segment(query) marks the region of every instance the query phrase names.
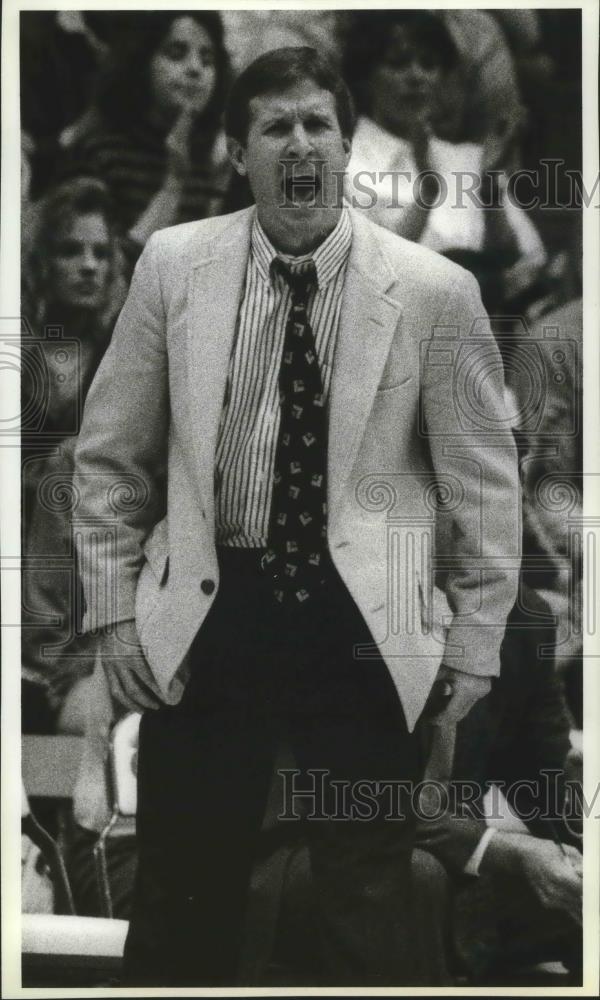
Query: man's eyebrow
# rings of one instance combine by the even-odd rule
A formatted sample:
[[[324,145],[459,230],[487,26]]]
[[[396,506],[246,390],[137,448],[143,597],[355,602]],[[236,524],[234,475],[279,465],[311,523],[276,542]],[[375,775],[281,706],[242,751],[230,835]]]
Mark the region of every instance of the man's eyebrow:
[[[296,119],[296,113],[288,109],[280,109],[282,110],[273,109],[267,113],[261,123],[261,127],[267,127],[272,124],[277,123],[283,123]],[[311,106],[302,108],[300,112],[301,117],[317,117],[325,119],[331,117],[330,112],[319,103]]]
[[[261,120],[261,127],[267,127],[272,124],[286,123],[294,117],[289,111],[282,111],[280,112],[274,111],[270,113]]]

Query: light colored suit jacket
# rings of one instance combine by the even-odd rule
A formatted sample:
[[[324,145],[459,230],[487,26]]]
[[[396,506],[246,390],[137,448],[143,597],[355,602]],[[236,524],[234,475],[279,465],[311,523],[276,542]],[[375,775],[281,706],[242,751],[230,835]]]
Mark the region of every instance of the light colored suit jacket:
[[[367,662],[380,651],[389,667],[410,728],[415,725],[441,661],[468,672],[492,676],[499,670],[499,650],[507,615],[515,599],[520,531],[516,454],[504,407],[502,363],[473,277],[435,253],[398,238],[350,209],[353,231],[330,394],[328,462],[329,523],[328,540],[333,561],[368,624],[377,646],[355,652]],[[74,525],[87,604],[86,626],[90,629],[135,617],[140,641],[166,701],[178,702],[187,678],[187,652],[216,595],[219,573],[215,543],[214,455],[230,357],[247,264],[254,208],[161,231],[153,235],[140,259],[110,346],[88,395],[76,455],[76,485],[79,496]]]

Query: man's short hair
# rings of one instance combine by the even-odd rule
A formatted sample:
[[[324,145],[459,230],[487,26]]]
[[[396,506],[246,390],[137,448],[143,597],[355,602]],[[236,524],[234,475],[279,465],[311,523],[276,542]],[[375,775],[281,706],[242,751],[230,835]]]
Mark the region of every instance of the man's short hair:
[[[304,81],[311,81],[319,87],[332,93],[335,99],[337,116],[342,135],[346,138],[352,138],[355,121],[352,99],[343,78],[331,63],[311,47],[282,47],[265,53],[250,64],[239,76],[231,89],[225,115],[225,129],[227,134],[245,146],[250,123],[250,102],[254,97],[272,94],[279,94]]]

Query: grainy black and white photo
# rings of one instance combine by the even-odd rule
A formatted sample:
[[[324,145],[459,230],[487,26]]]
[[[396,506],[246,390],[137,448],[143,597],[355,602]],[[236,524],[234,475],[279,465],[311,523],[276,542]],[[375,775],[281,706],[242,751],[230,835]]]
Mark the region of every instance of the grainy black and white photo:
[[[584,821],[600,814],[583,787],[584,662],[595,631],[593,588],[600,517],[584,516],[583,281],[584,215],[598,209],[599,183],[584,170],[582,63],[589,1],[581,6],[512,7],[242,8],[20,9],[18,22],[20,160],[20,318],[3,321],[4,369],[19,355],[20,412],[1,443],[20,450],[20,559],[21,715],[21,989],[104,987],[277,988],[583,988]]]

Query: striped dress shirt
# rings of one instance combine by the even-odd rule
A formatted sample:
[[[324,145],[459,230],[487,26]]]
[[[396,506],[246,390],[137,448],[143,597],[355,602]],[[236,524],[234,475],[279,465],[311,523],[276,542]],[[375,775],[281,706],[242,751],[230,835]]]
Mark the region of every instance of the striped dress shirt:
[[[299,271],[308,259],[314,262],[318,283],[309,296],[308,315],[314,337],[327,405],[340,316],[342,295],[352,234],[348,211],[344,208],[335,229],[311,255],[290,257],[277,252],[268,239],[255,215],[245,281],[232,353],[216,451],[215,476],[216,510],[216,539],[218,544],[242,548],[267,547],[275,454],[280,418],[278,380],[286,325],[291,303],[291,292],[284,278],[270,267],[277,256]]]

